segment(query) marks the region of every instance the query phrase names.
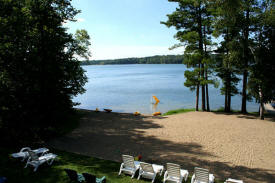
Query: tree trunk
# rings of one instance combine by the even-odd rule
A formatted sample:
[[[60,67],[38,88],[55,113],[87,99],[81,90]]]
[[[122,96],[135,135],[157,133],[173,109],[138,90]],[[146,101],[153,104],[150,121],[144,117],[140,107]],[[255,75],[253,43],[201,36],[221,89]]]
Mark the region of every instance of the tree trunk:
[[[227,112],[228,103],[228,99],[227,95],[228,97],[227,83],[225,83],[225,101],[224,108],[224,112]]]
[[[229,77],[228,80],[229,78],[228,83],[228,102],[227,100],[228,104],[228,108],[227,106],[228,112],[231,112],[231,73],[229,73]]]
[[[242,105],[241,112],[244,114],[248,113],[247,112],[246,107],[247,93],[246,95],[247,85],[247,79],[248,73],[246,69],[245,70],[243,73],[243,82],[242,97]]]
[[[247,86],[247,81],[248,73],[247,68],[248,70],[249,51],[248,45],[249,31],[249,7],[246,11],[246,24],[244,30],[243,29],[244,35],[244,63],[243,80],[242,98],[242,105],[241,112],[244,114],[248,113],[247,112],[246,108],[247,92],[246,94]],[[247,0],[246,3],[249,3]]]
[[[206,26],[203,26],[203,31],[204,41],[205,39],[204,44],[204,57],[206,58],[208,57],[207,52],[206,36]],[[206,99],[207,110],[209,113],[210,109],[209,102],[208,87],[208,84],[205,85]],[[208,76],[207,67],[207,63],[205,63],[204,71],[205,75],[205,80],[208,81]]]
[[[264,120],[264,111],[265,111],[263,102],[262,97],[262,92],[260,87],[259,86],[259,91],[260,105],[260,119],[263,120]]]
[[[199,105],[199,91],[200,85],[198,82],[196,90],[196,111],[199,111],[198,107]],[[198,74],[198,80],[200,77],[200,70]],[[199,67],[199,71],[200,69],[200,63],[198,67]]]
[[[201,57],[200,61],[199,61],[201,65],[201,69],[200,73],[201,75],[201,79],[204,80],[204,64],[202,63],[202,59],[204,55],[203,52],[204,52],[203,47],[203,41],[202,22],[201,5],[199,5],[199,13],[197,21],[198,19],[198,29],[197,29],[199,36],[199,49],[201,56]],[[205,111],[205,88],[203,84],[202,87],[202,111]]]
[[[261,102],[260,105],[260,119],[263,120],[264,120],[264,112],[265,110],[263,102]]]
[[[206,99],[207,107],[207,111],[210,112],[209,100],[208,89],[208,84],[206,84]],[[208,76],[207,69],[205,71],[205,79],[208,80]]]
[[[199,111],[198,107],[199,105],[199,85],[198,83],[197,87],[196,91],[197,89],[196,94],[196,111]]]
[[[205,85],[203,84],[201,85],[202,91],[202,111],[206,111],[205,106]],[[200,64],[202,65],[201,74],[202,78],[204,78],[204,64]]]

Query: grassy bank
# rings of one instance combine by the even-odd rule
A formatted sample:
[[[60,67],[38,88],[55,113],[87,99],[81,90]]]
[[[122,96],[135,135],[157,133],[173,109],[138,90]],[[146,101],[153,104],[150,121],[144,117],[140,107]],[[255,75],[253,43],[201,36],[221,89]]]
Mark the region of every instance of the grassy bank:
[[[189,112],[196,111],[195,108],[186,109],[182,108],[182,109],[171,110],[163,114],[163,116],[171,115],[176,114]],[[224,108],[222,107],[219,108],[215,110],[211,110],[211,112],[215,112],[222,113],[224,112]],[[229,113],[236,114],[241,113],[241,111],[239,110],[231,110],[231,112]],[[248,114],[253,115],[258,115],[258,112],[248,112]],[[200,109],[199,111],[201,111]]]
[[[171,110],[163,114],[163,116],[165,116],[175,114],[184,113],[194,111],[196,110],[193,108],[189,109],[183,109]]]

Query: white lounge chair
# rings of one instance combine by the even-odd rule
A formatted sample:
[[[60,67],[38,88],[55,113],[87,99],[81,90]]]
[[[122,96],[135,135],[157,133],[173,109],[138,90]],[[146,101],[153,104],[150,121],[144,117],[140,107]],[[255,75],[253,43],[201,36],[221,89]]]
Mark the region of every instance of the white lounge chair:
[[[215,178],[213,174],[209,174],[209,170],[207,169],[206,169],[195,167],[193,176],[192,177],[191,183],[214,183],[214,180]]]
[[[120,167],[120,170],[118,175],[120,175],[122,171],[123,172],[124,172],[133,176],[130,177],[133,178],[136,172],[140,167],[140,162],[138,161],[134,161],[134,157],[129,155],[122,155],[122,158],[123,162]]]
[[[28,150],[31,151],[31,148],[27,147],[22,148],[18,153],[14,153],[10,155],[14,158],[22,158],[22,162],[23,161],[29,158],[29,153],[27,152]],[[32,150],[35,154],[39,155],[43,155],[49,151],[49,149],[45,148],[37,148],[39,149]]]
[[[34,167],[34,173],[37,170],[40,165],[46,162],[49,164],[47,165],[51,165],[56,157],[58,156],[56,155],[51,153],[45,154],[39,157],[39,156],[32,151],[27,150],[29,151],[28,152],[30,156],[26,164],[25,168],[27,168],[28,165],[30,165]]]
[[[241,180],[238,180],[229,178],[224,182],[227,183],[245,183]]]
[[[163,182],[165,183],[167,181],[171,182],[182,183],[183,179],[186,183],[189,173],[187,170],[180,169],[180,165],[171,163],[167,163],[167,169],[164,175],[164,180]]]
[[[152,179],[152,183],[154,183],[156,175],[159,173],[160,175],[161,176],[164,169],[164,166],[160,165],[152,164],[141,162],[140,161],[140,166],[138,179],[140,179],[140,177],[149,178],[147,179]]]

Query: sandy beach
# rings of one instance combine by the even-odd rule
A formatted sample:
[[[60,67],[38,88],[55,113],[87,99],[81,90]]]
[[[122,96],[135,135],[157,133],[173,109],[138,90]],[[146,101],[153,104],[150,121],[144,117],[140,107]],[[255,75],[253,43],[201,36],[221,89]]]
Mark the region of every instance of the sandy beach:
[[[63,137],[56,139],[49,144],[56,148],[81,154],[117,161],[121,162],[121,154],[129,154],[135,156],[142,155],[142,161],[158,163],[164,165],[168,162],[172,162],[180,164],[183,169],[187,169],[192,173],[195,166],[207,168],[220,180],[224,180],[229,177],[237,179],[241,179],[247,182],[275,182],[275,123],[274,119],[259,120],[256,116],[250,115],[232,114],[228,114],[208,112],[191,112],[180,114],[160,117],[144,116],[135,116],[131,114],[119,113],[106,113],[102,112],[96,113],[91,111],[82,117],[79,127],[69,134]]]

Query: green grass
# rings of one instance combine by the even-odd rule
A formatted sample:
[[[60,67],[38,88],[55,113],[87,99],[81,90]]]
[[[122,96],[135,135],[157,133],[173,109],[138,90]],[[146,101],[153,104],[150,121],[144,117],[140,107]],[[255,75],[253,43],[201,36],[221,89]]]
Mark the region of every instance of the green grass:
[[[75,170],[79,173],[87,172],[95,175],[98,177],[106,176],[108,183],[148,183],[151,181],[147,179],[137,180],[137,173],[134,179],[131,179],[130,176],[122,174],[123,175],[118,176],[118,172],[120,167],[120,163],[81,155],[58,150],[52,150],[52,152],[58,155],[58,159],[50,166],[46,163],[42,165],[38,168],[37,172],[33,172],[33,167],[24,168],[26,162],[22,162],[9,156],[13,151],[1,148],[0,151],[0,176],[7,177],[9,183],[65,183],[70,182],[68,178],[63,169],[68,168]],[[156,179],[155,183],[161,183],[163,179],[163,174],[161,178],[159,175]],[[190,175],[187,182],[190,183],[191,181],[191,175]]]
[[[224,107],[221,107],[215,110],[211,110],[211,112],[224,112]],[[239,110],[233,110],[231,109],[230,113],[241,113],[241,111]],[[258,112],[249,112],[246,114],[257,115],[258,115]]]
[[[58,159],[50,166],[46,163],[42,165],[38,168],[37,172],[33,172],[33,167],[24,168],[26,162],[22,162],[9,156],[11,151],[3,149],[0,149],[0,176],[7,177],[9,183],[16,183],[20,182],[33,183],[65,183],[69,182],[69,179],[65,173],[63,168],[69,168],[75,170],[79,173],[87,172],[95,175],[98,177],[106,176],[107,182],[116,183],[126,183],[130,182],[139,183],[137,182],[144,183],[148,181],[133,179],[133,180],[128,176],[124,175],[118,176],[118,172],[120,167],[120,164],[116,162],[90,157],[67,152],[64,151],[54,150],[52,152],[58,155]]]
[[[163,114],[163,116],[175,114],[184,113],[194,111],[196,110],[193,108],[190,109],[183,109],[171,110]]]

